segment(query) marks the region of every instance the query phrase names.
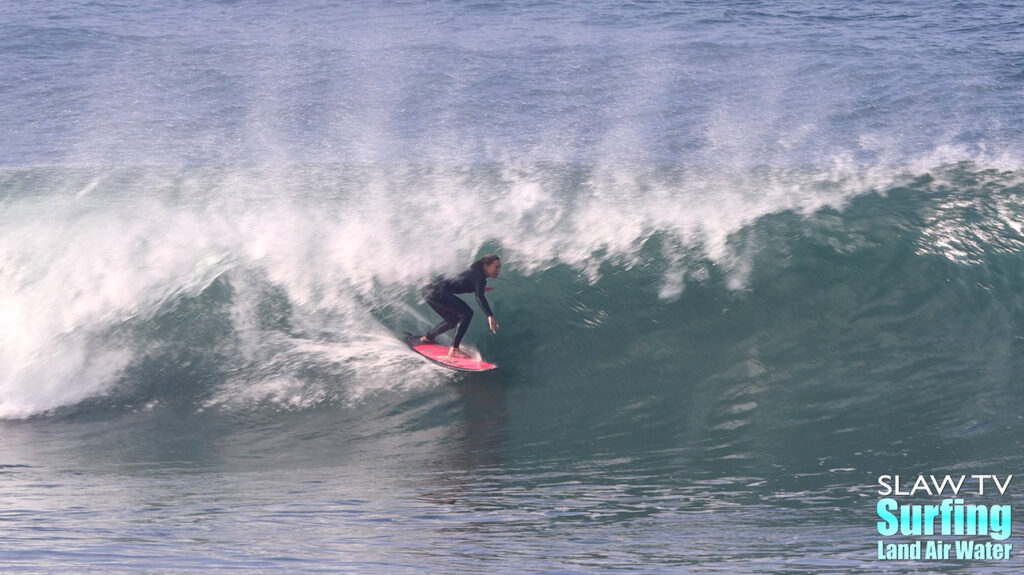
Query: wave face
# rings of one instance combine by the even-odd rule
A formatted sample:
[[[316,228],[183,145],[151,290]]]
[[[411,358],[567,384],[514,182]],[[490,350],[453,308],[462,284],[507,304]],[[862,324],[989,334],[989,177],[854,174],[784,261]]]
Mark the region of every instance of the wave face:
[[[681,401],[701,414],[687,425],[738,430],[737,450],[753,439],[741,431],[755,422],[784,434],[863,430],[895,420],[940,422],[953,433],[1012,417],[1014,376],[1021,366],[1021,256],[1024,202],[1022,173],[965,163],[892,176],[889,184],[861,190],[855,182],[813,174],[750,172],[736,184],[736,176],[668,169],[622,174],[570,165],[524,166],[398,167],[385,173],[366,166],[303,165],[280,168],[10,168],[3,171],[3,342],[0,415],[13,419],[78,410],[126,410],[169,404],[196,410],[306,409],[350,404],[381,390],[439,384],[449,376],[417,361],[394,336],[404,330],[423,331],[434,319],[416,293],[435,273],[456,270],[483,251],[500,251],[507,263],[491,299],[504,328],[497,337],[474,324],[469,340],[498,364],[508,385],[542,385],[566,400],[586,392],[594,413],[615,413],[624,427],[639,411],[660,425],[674,426]],[[909,415],[895,397],[906,397],[916,408]],[[612,423],[584,420],[583,428]]]

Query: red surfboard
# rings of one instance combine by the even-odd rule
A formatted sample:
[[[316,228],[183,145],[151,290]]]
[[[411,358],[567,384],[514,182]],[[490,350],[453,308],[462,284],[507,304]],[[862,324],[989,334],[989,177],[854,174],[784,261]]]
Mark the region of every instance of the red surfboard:
[[[435,343],[431,344],[424,344],[420,342],[420,336],[407,334],[405,341],[414,352],[439,365],[459,371],[480,372],[496,369],[497,365],[472,358],[454,358],[448,356],[449,346],[440,345]]]

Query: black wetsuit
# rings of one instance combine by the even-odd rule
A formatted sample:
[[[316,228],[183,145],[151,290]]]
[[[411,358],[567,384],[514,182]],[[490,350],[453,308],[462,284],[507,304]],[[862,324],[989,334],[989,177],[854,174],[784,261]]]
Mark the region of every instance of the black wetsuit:
[[[436,280],[422,290],[422,295],[428,303],[444,320],[427,333],[426,337],[431,340],[453,328],[457,328],[451,347],[459,347],[472,319],[473,311],[467,303],[453,294],[475,293],[478,304],[487,316],[493,315],[485,296],[486,278],[483,268],[470,268],[454,278],[444,278]]]

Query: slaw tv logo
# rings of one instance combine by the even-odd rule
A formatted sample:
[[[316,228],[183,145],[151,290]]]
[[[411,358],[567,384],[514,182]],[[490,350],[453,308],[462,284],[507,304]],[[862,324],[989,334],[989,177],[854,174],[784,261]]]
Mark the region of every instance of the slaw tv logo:
[[[953,476],[919,475],[909,482],[899,475],[883,475],[878,478],[878,494],[883,496],[876,504],[878,534],[882,537],[877,544],[877,558],[882,560],[1007,560],[1011,558],[1013,544],[1004,542],[1012,535],[1012,506],[1008,504],[991,504],[975,502],[976,497],[1006,497],[1013,475],[976,474]],[[912,503],[903,498],[913,498],[918,501],[923,497],[932,497],[932,503]]]

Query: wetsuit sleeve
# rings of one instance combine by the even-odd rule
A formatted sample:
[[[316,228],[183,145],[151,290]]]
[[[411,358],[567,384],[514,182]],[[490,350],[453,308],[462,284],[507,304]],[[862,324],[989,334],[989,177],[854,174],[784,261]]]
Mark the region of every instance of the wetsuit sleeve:
[[[478,275],[475,274],[473,278],[474,284],[474,290],[478,304],[487,316],[492,316],[494,315],[485,296],[486,279],[482,273]]]

